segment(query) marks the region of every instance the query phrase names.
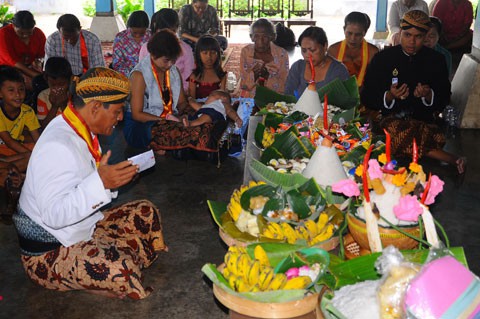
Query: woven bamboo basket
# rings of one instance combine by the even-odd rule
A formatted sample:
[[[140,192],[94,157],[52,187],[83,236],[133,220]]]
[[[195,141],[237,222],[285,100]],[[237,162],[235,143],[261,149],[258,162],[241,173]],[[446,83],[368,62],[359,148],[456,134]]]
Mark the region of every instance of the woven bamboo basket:
[[[220,227],[219,229],[219,235],[220,237],[226,245],[230,247],[231,246],[235,245],[236,246],[246,247],[248,245],[254,243],[252,242],[246,242],[238,240],[232,237],[228,234],[224,232]],[[311,247],[321,248],[327,251],[330,251],[336,248],[339,244],[339,236],[334,236],[330,238]]]
[[[412,249],[417,248],[419,242],[403,234],[392,228],[390,228],[379,226],[380,239],[383,247],[386,247],[392,245],[400,249]],[[369,250],[370,248],[367,235],[366,222],[350,213],[346,213],[349,231],[356,243],[363,249]],[[420,237],[420,231],[418,226],[407,227],[403,226],[399,226],[403,231],[416,237]]]

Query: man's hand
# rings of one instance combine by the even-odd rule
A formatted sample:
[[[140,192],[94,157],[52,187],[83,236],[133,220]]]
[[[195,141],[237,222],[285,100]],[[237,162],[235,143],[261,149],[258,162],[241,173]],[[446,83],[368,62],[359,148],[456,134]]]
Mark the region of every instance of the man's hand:
[[[398,84],[392,84],[389,92],[392,96],[393,99],[398,99],[402,100],[406,99],[409,95],[409,89],[406,83],[402,84],[403,85],[398,86]]]
[[[111,155],[110,149],[102,158],[99,165],[98,169],[98,173],[106,189],[112,189],[120,187],[130,182],[137,173],[138,169],[139,169],[137,165],[132,165],[131,161],[125,161],[112,165],[108,165],[108,160]]]
[[[425,84],[418,83],[416,87],[414,92],[414,96],[418,98],[422,98],[422,97],[430,101],[432,97],[432,91],[429,85]]]

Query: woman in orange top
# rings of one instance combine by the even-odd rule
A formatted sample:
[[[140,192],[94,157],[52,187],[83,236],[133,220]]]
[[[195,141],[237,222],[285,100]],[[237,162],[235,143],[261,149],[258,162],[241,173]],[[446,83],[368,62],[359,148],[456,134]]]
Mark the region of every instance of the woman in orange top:
[[[350,75],[355,75],[357,79],[357,84],[360,88],[363,84],[363,81],[366,71],[367,66],[370,62],[373,56],[379,51],[377,47],[367,42],[364,38],[367,31],[370,25],[370,19],[367,14],[355,11],[350,13],[345,17],[344,28],[345,40],[335,43],[328,48],[328,52],[331,56],[335,57],[347,67]]]

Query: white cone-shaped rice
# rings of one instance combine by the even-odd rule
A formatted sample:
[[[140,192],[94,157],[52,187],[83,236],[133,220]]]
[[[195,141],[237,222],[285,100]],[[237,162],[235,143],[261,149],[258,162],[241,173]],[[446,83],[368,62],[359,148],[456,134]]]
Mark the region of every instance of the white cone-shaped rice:
[[[314,178],[317,183],[323,187],[332,185],[341,180],[347,179],[347,176],[343,168],[342,164],[334,147],[319,145],[302,174],[308,178]]]
[[[293,110],[297,110],[303,112],[312,117],[319,113],[323,111],[318,93],[316,90],[314,85],[310,86],[306,89],[305,89],[303,93],[295,105]]]

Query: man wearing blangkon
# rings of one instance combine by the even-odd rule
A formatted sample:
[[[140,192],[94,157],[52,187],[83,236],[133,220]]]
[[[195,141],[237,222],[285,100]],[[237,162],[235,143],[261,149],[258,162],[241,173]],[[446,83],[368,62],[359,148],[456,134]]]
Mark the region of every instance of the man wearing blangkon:
[[[140,299],[147,297],[152,288],[143,288],[141,270],[152,264],[160,250],[168,250],[163,240],[159,211],[147,200],[131,202],[102,212],[101,208],[111,202],[115,194],[110,191],[130,182],[139,169],[128,160],[111,166],[107,164],[110,151],[103,155],[96,134],[110,135],[118,121],[123,120],[123,105],[130,91],[128,79],[123,75],[107,68],[99,67],[88,70],[71,88],[73,105],[69,104],[61,116],[57,116],[47,127],[40,138],[31,156],[17,214],[13,217],[18,234],[24,268],[31,279],[45,288],[63,291],[72,290],[82,290],[112,297]]]

